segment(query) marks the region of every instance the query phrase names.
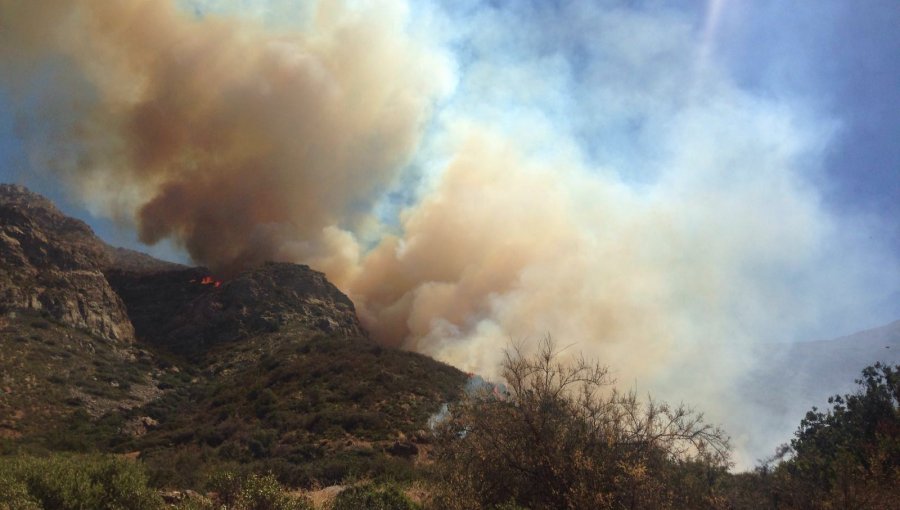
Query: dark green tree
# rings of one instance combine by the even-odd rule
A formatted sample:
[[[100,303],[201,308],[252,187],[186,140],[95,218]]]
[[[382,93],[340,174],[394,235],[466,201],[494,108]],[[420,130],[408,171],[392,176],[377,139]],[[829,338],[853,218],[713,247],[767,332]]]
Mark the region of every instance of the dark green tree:
[[[775,499],[788,508],[819,509],[833,508],[860,509],[900,509],[900,401],[900,367],[877,363],[863,370],[857,393],[829,398],[830,409],[823,412],[814,408],[806,414],[784,456],[785,460],[776,470]]]

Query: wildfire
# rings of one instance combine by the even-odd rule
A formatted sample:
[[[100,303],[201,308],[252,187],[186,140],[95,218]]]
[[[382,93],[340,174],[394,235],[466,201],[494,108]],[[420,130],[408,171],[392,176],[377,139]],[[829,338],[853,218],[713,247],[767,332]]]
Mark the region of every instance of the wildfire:
[[[204,285],[211,285],[217,288],[221,286],[222,281],[214,279],[212,276],[204,276],[199,282],[195,279],[190,280],[190,283],[198,283]]]
[[[207,276],[202,279],[200,283],[204,285],[215,285],[213,286],[218,287],[220,286],[222,282],[218,280],[213,279],[211,276]]]

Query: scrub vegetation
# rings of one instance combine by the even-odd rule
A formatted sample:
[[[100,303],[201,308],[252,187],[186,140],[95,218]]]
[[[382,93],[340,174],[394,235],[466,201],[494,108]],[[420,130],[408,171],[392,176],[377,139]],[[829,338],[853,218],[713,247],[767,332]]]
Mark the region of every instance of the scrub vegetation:
[[[398,429],[410,433],[429,413],[411,406],[395,410],[383,407],[383,395],[356,387],[381,373],[369,357],[396,357],[391,373],[425,378],[415,367],[417,358],[318,338],[262,355],[267,375],[255,378],[238,370],[230,383],[199,389],[206,396],[197,412],[157,435],[148,435],[123,445],[143,448],[139,461],[120,454],[70,453],[21,454],[0,458],[0,509],[82,508],[279,510],[320,508],[421,509],[732,509],[813,510],[839,508],[896,510],[900,471],[900,368],[879,364],[864,369],[857,393],[831,397],[828,410],[811,409],[801,421],[793,440],[754,472],[730,473],[726,432],[704,422],[700,413],[613,390],[606,367],[585,359],[563,362],[548,339],[533,357],[511,349],[502,366],[504,384],[484,386],[457,397],[419,445],[428,454],[420,460],[388,456],[371,445]],[[329,451],[328,443],[351,437],[373,441],[354,450]],[[347,362],[318,375],[314,367],[329,366],[320,356],[338,351]],[[174,414],[182,407],[165,399],[156,406],[170,405]],[[314,497],[327,485],[334,490],[326,497]],[[448,390],[461,382],[451,377],[445,382]],[[311,401],[290,396],[319,394]],[[234,428],[216,429],[218,423],[232,423]],[[295,381],[292,385],[275,386],[274,381]],[[353,418],[369,412],[370,421]]]

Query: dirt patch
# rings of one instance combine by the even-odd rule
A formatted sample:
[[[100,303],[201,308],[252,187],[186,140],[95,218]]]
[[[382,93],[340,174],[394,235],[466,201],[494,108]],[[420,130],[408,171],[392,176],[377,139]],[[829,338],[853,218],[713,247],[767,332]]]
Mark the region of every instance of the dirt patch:
[[[22,436],[21,432],[8,428],[4,427],[0,427],[0,438],[9,439],[16,439]]]
[[[347,486],[337,485],[331,486],[316,490],[292,492],[291,495],[298,498],[303,497],[307,497],[316,509],[324,509],[329,507],[331,503],[337,496],[339,494],[347,488]]]

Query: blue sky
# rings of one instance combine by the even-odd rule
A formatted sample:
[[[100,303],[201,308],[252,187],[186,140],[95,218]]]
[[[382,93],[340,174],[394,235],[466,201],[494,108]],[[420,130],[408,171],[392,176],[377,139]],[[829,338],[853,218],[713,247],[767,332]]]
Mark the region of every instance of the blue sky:
[[[896,29],[900,21],[900,7],[892,1],[832,2],[798,2],[787,8],[783,2],[743,2],[722,22],[721,55],[741,85],[767,94],[784,95],[809,103],[810,107],[836,120],[840,127],[829,148],[820,182],[823,196],[829,206],[842,214],[871,216],[883,221],[885,239],[896,250],[900,249],[900,148],[896,141],[900,132],[900,63],[896,57],[900,52],[900,36]]]

